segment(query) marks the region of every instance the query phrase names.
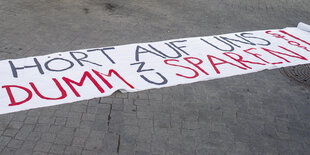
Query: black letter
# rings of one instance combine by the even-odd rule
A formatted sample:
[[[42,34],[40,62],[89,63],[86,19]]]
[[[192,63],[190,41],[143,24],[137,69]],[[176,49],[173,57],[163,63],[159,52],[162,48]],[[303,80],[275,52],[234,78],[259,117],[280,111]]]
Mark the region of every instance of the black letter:
[[[167,84],[168,80],[162,75],[160,73],[156,72],[156,74],[158,74],[163,80],[163,81],[158,83],[156,82],[151,81],[144,76],[145,75],[140,75],[141,77],[142,78],[146,81],[152,84],[158,85],[162,85]]]
[[[18,69],[23,69],[28,68],[37,67],[39,72],[41,73],[39,74],[44,74],[44,73],[40,64],[36,58],[33,58],[35,63],[35,65],[31,66],[17,67],[16,68],[12,61],[9,61],[10,66],[13,74],[13,77],[17,78],[18,77],[17,72]]]
[[[73,67],[74,65],[72,62],[66,59],[60,58],[54,58],[48,61],[44,64],[45,68],[50,71],[56,71],[57,72],[64,71]],[[68,62],[69,62],[70,66],[66,68],[62,69],[52,69],[49,67],[49,63],[55,60],[62,60]]]
[[[233,43],[232,41],[237,42],[244,44],[257,45],[253,43],[248,40],[245,39],[241,37],[236,34],[234,35],[236,36],[244,40],[245,41],[230,38],[226,37],[222,37],[222,36],[219,37],[231,44],[235,46],[240,48],[241,46],[238,45]]]
[[[182,40],[180,41],[176,41],[168,42],[173,46],[172,48],[169,44],[165,43],[167,45],[175,51],[177,52],[175,49],[175,48],[179,50],[187,55],[190,55],[188,53],[181,49],[187,47],[185,46],[180,46],[180,47],[175,45],[175,43],[180,42],[187,42],[187,40]]]
[[[137,74],[138,73],[146,71],[151,71],[155,69],[143,69],[143,67],[145,64],[145,62],[136,62],[138,63],[133,63],[129,65],[135,65],[140,64],[140,65],[137,70]]]
[[[160,57],[165,58],[165,57],[153,52],[142,47],[138,45],[136,48],[136,58],[135,56],[136,61],[139,61],[139,54],[148,53],[150,53]],[[140,51],[141,48],[143,51]]]
[[[155,51],[166,57],[171,58],[180,58],[182,56],[181,53],[180,53],[172,47],[171,47],[172,46],[166,43],[164,44],[168,45],[170,48],[174,49],[172,50],[175,51],[177,54],[178,55],[174,57],[170,56],[167,55],[157,49],[150,44],[147,45]]]
[[[85,59],[89,56],[88,55],[82,52],[70,52],[70,54],[81,66],[85,66],[84,65],[81,61],[87,62],[98,66],[102,66],[102,65],[92,62],[91,62],[87,60],[83,60]],[[83,54],[84,56],[82,58],[78,58],[73,54],[76,53]]]
[[[230,49],[228,50],[221,49],[218,47],[212,44],[204,39],[201,38],[201,40],[208,44],[221,51],[233,51],[234,49],[234,47],[233,46],[229,44],[224,41],[223,41],[217,37],[213,37],[216,39],[222,42],[230,47]]]
[[[106,54],[105,51],[106,50],[116,49],[113,47],[109,47],[111,48],[96,49],[87,50],[87,52],[91,52],[99,50],[111,61],[111,63],[115,64],[115,62],[109,57],[110,56]]]
[[[271,44],[268,40],[262,38],[250,36],[244,36],[247,35],[254,35],[251,33],[241,33],[240,35],[245,38],[252,38],[264,41],[267,43],[265,44],[261,44],[257,43],[257,45],[268,46]]]

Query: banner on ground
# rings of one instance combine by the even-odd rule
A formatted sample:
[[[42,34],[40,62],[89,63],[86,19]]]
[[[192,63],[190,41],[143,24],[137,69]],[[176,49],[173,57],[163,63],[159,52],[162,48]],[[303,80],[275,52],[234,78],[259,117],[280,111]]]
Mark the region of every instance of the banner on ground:
[[[0,114],[35,108],[55,105],[110,95],[117,90],[132,92],[154,88],[158,88],[219,78],[255,72],[263,70],[309,63],[310,57],[310,32],[306,31],[308,25],[299,25],[306,30],[296,28],[291,28],[245,32],[236,33],[221,35],[179,39],[147,43],[140,43],[110,47],[86,49],[55,53],[47,55],[0,61]]]

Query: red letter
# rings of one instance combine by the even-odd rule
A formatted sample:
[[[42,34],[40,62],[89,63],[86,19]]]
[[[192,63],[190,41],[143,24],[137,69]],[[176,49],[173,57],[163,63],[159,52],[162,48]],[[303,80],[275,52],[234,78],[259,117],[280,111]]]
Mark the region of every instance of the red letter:
[[[114,87],[102,76],[106,76],[111,77],[113,72],[114,76],[115,75],[125,83],[131,88],[134,89],[134,87],[130,84],[115,71],[116,70],[111,69],[109,70],[108,75],[101,73],[93,69],[91,70],[107,85],[110,89]]]
[[[174,61],[179,62],[179,60],[171,59],[167,59],[163,61],[166,62],[164,63],[172,66],[175,66],[188,69],[194,72],[194,75],[192,76],[186,76],[176,73],[177,76],[180,76],[185,78],[189,78],[189,79],[197,77],[199,74],[198,72],[191,68],[185,66],[173,64],[168,63],[168,61]]]
[[[291,50],[285,48],[281,46],[277,46],[292,53],[296,55],[290,55],[285,53],[274,51],[269,49],[263,48],[262,49],[273,55],[286,61],[286,62],[290,63],[290,61],[284,58],[279,55],[276,54],[280,54],[285,55],[287,56],[301,59],[303,60],[307,60],[306,58],[292,51],[289,51]]]
[[[80,95],[72,85],[71,83],[72,83],[78,86],[82,86],[83,85],[86,78],[86,77],[92,81],[92,82],[97,88],[101,93],[104,93],[104,90],[103,89],[98,83],[92,76],[88,71],[85,71],[80,81],[81,82],[77,82],[72,80],[65,77],[62,78],[67,84],[71,89],[77,97],[80,97]]]
[[[4,85],[6,86],[2,86],[2,88],[6,88],[8,94],[11,102],[12,103],[8,105],[10,106],[14,106],[22,104],[28,101],[32,98],[32,92],[28,89],[27,88],[15,85]],[[21,101],[17,102],[15,100],[12,93],[11,88],[12,87],[13,87],[21,89],[28,93],[28,97],[25,99]]]
[[[298,42],[292,41],[288,41],[289,44],[293,46],[296,46],[305,50],[309,52],[310,52],[310,51],[307,47],[303,46],[301,46]]]
[[[183,59],[185,60],[197,68],[205,74],[208,75],[210,75],[200,67],[198,66],[204,62],[201,60],[201,59],[193,57],[187,57]],[[196,63],[195,64],[192,60],[191,62],[190,59],[194,59],[199,61]]]
[[[219,65],[226,64],[226,63],[236,67],[240,68],[244,70],[246,70],[246,68],[242,67],[227,61],[211,55],[207,55],[208,58],[210,62],[217,74],[220,74],[220,72],[216,66],[217,65]],[[213,63],[215,62],[211,59],[216,59],[222,61],[219,63]]]
[[[243,50],[244,52],[250,54],[259,59],[268,64],[270,64],[270,62],[267,61],[262,58],[261,59],[261,54],[255,53],[253,53],[247,52],[251,50],[256,50],[256,48],[248,48],[250,49]],[[280,64],[284,62],[274,62],[276,63],[271,63],[273,64]]]
[[[278,31],[289,36],[295,39],[305,43],[309,45],[310,45],[310,43],[307,42],[293,35],[286,32],[287,31],[280,30]]]
[[[62,99],[66,97],[67,97],[67,93],[66,92],[60,84],[58,80],[55,78],[53,78],[53,80],[56,85],[60,91],[61,92],[61,96],[57,98],[52,98],[43,96],[38,90],[34,84],[35,83],[31,82],[29,83],[30,85],[38,96],[43,99],[50,100],[57,100]]]
[[[223,53],[223,54],[236,61],[245,67],[250,68],[248,69],[253,69],[245,64],[244,63],[256,64],[263,65],[267,65],[265,64],[256,62],[246,61],[248,60],[243,60],[243,57],[241,55],[231,52],[225,52],[227,53]],[[237,58],[235,58],[230,55],[235,55],[239,57]]]
[[[276,38],[284,39],[284,40],[288,41],[288,39],[284,38],[286,37],[276,33],[271,33],[271,31],[266,31],[265,33],[269,34],[275,37]]]

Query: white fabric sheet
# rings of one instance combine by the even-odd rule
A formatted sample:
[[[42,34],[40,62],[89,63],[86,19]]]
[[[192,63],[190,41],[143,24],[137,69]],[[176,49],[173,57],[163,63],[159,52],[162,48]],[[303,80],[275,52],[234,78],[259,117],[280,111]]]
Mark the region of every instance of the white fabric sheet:
[[[165,87],[208,80],[236,75],[251,73],[263,70],[309,63],[310,55],[310,40],[309,25],[302,24],[297,28],[291,28],[234,33],[214,36],[208,36],[178,39],[148,43],[140,43],[110,47],[77,50],[55,53],[47,55],[0,61],[0,104],[0,114],[13,112],[35,108],[56,105],[98,97],[109,96],[116,90],[120,90],[128,92],[134,92],[148,89]]]

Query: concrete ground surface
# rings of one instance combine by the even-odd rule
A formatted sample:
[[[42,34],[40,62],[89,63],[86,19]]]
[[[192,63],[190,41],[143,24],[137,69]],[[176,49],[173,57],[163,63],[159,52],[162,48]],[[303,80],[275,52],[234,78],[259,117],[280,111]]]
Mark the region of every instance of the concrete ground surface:
[[[267,154],[310,154],[310,91],[308,87],[291,80],[278,70],[272,70],[239,76],[165,88],[124,94],[118,92],[109,97],[99,98],[81,102],[0,115],[0,152],[4,155],[14,154],[18,155],[35,154],[33,155],[56,154],[90,155],[94,154],[113,155],[179,155],[234,154],[238,155]],[[8,0],[0,0],[0,52],[1,60],[46,54],[63,51],[126,44],[131,43],[156,41],[179,38],[220,34],[242,31],[278,28],[293,26],[302,21],[310,24],[310,0],[166,0]]]

